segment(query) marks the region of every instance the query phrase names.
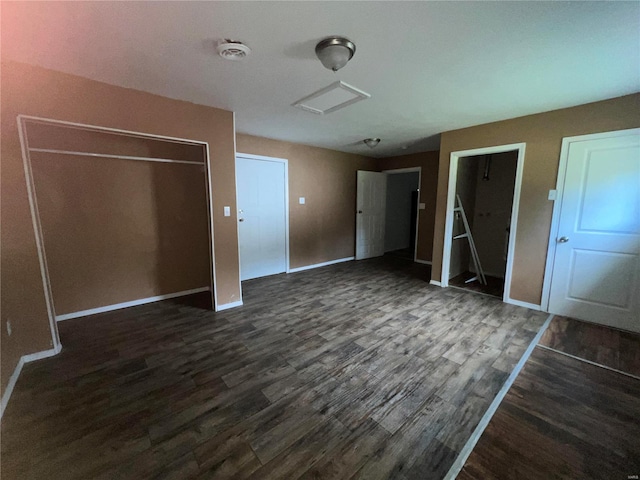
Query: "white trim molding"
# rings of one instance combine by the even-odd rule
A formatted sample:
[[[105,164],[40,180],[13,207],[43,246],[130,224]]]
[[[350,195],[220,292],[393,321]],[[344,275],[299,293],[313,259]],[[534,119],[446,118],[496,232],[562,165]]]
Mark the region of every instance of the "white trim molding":
[[[532,353],[535,347],[551,322],[553,315],[549,315],[544,323],[536,335],[530,343],[526,350],[483,416],[476,428],[460,452],[444,478],[446,480],[454,480],[459,474],[475,446],[497,410],[499,406]]]
[[[506,303],[526,308],[538,311],[542,311],[543,310],[541,306],[536,304],[521,301],[509,298],[504,302]]]
[[[62,321],[111,311],[146,304],[169,299],[188,295],[210,291],[210,287],[201,287],[199,288],[184,291],[144,298],[126,302],[75,312],[59,315],[56,316],[56,321]]]
[[[504,287],[503,301],[507,303],[515,303],[510,298],[512,274],[515,251],[515,246],[521,189],[526,147],[526,142],[467,150],[451,152],[450,156],[449,175],[447,197],[441,279],[442,286],[446,288],[449,284],[449,278],[453,230],[453,223],[458,163],[459,159],[465,157],[502,153],[513,151],[518,152],[514,192],[511,213],[511,219]]]
[[[331,265],[344,262],[355,260],[354,256],[348,257],[330,261],[311,265],[289,269],[289,273],[293,273],[307,270],[322,267]]]
[[[242,306],[244,301],[240,300],[239,301],[223,304],[216,306],[216,312],[222,311]]]
[[[18,379],[25,362],[23,357],[21,357],[8,382],[1,400],[0,407],[0,418],[2,418],[7,405],[12,394],[16,383]]]
[[[25,364],[34,361],[50,357],[58,354],[61,350],[61,346],[59,345],[52,349],[22,356],[19,360],[8,382],[4,393],[0,402],[0,418],[2,418],[14,389],[16,383]]]
[[[23,116],[17,116],[17,124],[23,162],[24,171],[31,216],[38,256],[44,295],[52,340],[53,348],[59,348],[61,343],[57,326],[55,319],[55,311],[50,283],[42,232],[39,215],[30,157],[26,125],[23,120]]]
[[[431,279],[429,283],[431,284],[429,285],[439,286],[437,287],[442,287],[442,286],[441,282],[433,279]]]

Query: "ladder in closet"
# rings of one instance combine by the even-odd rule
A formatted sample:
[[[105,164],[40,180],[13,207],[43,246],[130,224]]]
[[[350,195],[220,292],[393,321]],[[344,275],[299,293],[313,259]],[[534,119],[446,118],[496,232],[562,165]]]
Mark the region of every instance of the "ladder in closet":
[[[475,276],[465,281],[465,283],[469,283],[478,280],[481,284],[486,285],[487,283],[480,261],[472,234],[469,225],[461,200],[459,195],[456,194],[456,204],[454,208],[454,220],[456,212],[459,212],[463,222],[464,229],[464,233],[454,236],[452,240],[462,239],[466,238],[468,241],[474,266],[477,273]]]

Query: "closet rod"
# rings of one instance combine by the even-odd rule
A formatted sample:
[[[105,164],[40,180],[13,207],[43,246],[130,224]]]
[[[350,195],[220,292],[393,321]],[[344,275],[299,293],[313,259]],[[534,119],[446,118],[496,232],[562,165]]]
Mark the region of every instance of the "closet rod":
[[[206,142],[180,138],[119,129],[84,124],[59,120],[38,117],[26,115],[19,115],[20,119],[29,123],[50,126],[60,126],[60,127],[100,133],[120,135],[141,139],[156,140],[180,144],[196,146],[203,146]]]
[[[85,152],[69,151],[53,149],[32,148],[28,148],[29,152],[47,153],[67,155],[83,156],[103,158],[107,158],[127,160],[144,161],[167,163],[175,163],[205,166],[205,162],[200,162],[151,157],[129,156],[108,154],[104,154]]]

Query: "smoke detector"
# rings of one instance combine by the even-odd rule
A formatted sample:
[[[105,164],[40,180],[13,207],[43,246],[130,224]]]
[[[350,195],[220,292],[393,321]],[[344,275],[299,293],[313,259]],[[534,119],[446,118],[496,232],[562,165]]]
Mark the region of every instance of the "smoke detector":
[[[218,43],[216,50],[221,57],[230,60],[236,61],[241,60],[250,54],[251,51],[249,47],[245,45],[241,42],[228,39],[224,39]]]

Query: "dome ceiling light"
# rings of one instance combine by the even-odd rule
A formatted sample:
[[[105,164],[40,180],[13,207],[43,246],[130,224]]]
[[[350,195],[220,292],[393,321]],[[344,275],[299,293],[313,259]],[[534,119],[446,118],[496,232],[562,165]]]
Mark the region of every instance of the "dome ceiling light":
[[[380,143],[381,139],[379,138],[368,138],[362,141],[368,146],[368,147],[373,149],[374,148]]]
[[[356,48],[354,43],[344,37],[332,36],[321,40],[316,46],[315,51],[323,66],[335,72],[344,67],[353,56],[355,53]]]

